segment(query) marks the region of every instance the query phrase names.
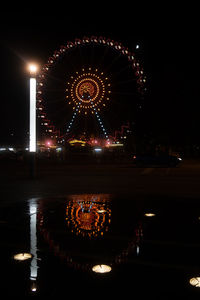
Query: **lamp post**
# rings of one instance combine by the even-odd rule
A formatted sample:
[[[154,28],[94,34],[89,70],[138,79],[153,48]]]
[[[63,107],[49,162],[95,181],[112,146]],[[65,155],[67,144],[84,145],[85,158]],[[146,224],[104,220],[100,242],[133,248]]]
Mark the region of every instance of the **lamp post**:
[[[36,150],[36,82],[37,66],[34,64],[30,64],[29,66],[30,80],[30,103],[29,122],[29,143],[30,163],[30,174],[31,178],[34,178],[36,174],[35,158]]]

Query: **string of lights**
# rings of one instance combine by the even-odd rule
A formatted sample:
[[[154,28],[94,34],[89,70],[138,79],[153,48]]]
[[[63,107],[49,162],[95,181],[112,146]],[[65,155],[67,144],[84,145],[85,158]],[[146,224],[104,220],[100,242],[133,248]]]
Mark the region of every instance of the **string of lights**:
[[[82,102],[79,102],[74,112],[71,120],[67,128],[67,133],[71,131],[70,130],[76,117],[80,107],[81,103]]]
[[[109,141],[107,133],[102,122],[102,120],[101,120],[99,115],[97,111],[96,110],[95,106],[91,100],[92,108],[96,116],[102,130],[104,135],[106,136],[104,137],[108,140],[106,141]]]

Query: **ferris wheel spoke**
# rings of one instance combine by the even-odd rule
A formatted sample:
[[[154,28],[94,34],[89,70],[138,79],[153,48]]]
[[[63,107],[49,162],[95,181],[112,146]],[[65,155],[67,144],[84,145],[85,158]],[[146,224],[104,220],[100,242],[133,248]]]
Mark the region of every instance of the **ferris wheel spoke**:
[[[115,79],[119,76],[121,76],[121,74],[126,72],[126,71],[130,69],[130,65],[128,64],[126,65],[118,71],[113,74],[113,75]],[[134,80],[135,80],[134,76],[133,79]]]
[[[121,54],[119,54],[115,57],[114,57],[110,64],[106,67],[105,71],[108,72],[112,69],[115,64],[117,64],[117,63],[121,56]]]
[[[91,52],[90,65],[93,66],[94,65],[95,57],[95,49],[93,48],[95,48],[93,44],[91,48]]]
[[[107,47],[105,47],[103,53],[100,60],[100,56],[97,54],[99,53],[96,53],[96,57],[98,66],[98,68],[102,68],[102,66],[109,50]]]
[[[69,124],[68,123],[67,128],[66,132],[69,133],[76,117],[78,113],[81,103],[80,101],[76,107],[71,120]]]
[[[116,86],[128,84],[135,82],[136,82],[136,79],[134,78],[128,78],[125,80],[115,81],[115,84]]]
[[[137,93],[131,92],[119,91],[115,91],[111,93],[114,95],[118,95],[127,96],[137,96]]]
[[[56,82],[63,83],[64,83],[64,82],[63,78],[61,78],[57,76],[50,74],[49,73],[46,79],[49,80]]]
[[[79,55],[80,65],[83,66],[84,66],[84,58],[83,51],[82,47],[79,47],[78,49]],[[77,71],[78,68],[76,66],[76,70],[73,71]]]
[[[48,101],[49,105],[61,104],[62,102],[64,105],[65,101],[63,99],[63,97],[58,97],[60,98],[53,97],[52,99],[48,99],[50,100]],[[63,109],[62,107],[61,110]]]

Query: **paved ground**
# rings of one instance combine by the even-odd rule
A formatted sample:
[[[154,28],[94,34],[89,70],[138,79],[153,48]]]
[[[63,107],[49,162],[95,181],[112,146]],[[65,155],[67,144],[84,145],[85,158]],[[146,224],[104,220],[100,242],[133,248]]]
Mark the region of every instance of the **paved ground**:
[[[33,214],[29,215],[28,204],[35,201],[27,201],[36,197],[41,198],[50,197],[37,202],[43,205],[41,211],[46,213],[45,222],[50,233],[54,233],[59,246],[66,240],[66,247],[62,248],[68,254],[69,240],[66,235],[65,212],[66,207],[65,198],[56,198],[66,196],[67,194],[94,193],[109,193],[118,195],[112,202],[112,229],[107,238],[114,244],[113,237],[118,237],[115,242],[126,242],[124,238],[128,236],[129,242],[135,235],[135,225],[140,212],[146,209],[156,209],[156,218],[152,219],[142,218],[142,242],[128,258],[126,263],[122,263],[107,277],[95,277],[89,273],[76,271],[68,267],[53,254],[52,249],[43,239],[41,235],[37,232],[38,262],[38,296],[59,295],[69,293],[69,288],[76,291],[78,285],[82,296],[85,286],[90,286],[90,292],[94,292],[91,287],[95,287],[94,293],[99,290],[115,292],[114,296],[121,291],[126,296],[133,292],[142,296],[154,295],[158,299],[173,299],[178,295],[185,299],[199,299],[199,290],[192,287],[188,283],[190,278],[199,275],[199,245],[200,177],[200,161],[190,160],[184,160],[182,164],[175,168],[136,168],[131,163],[106,164],[81,162],[83,163],[71,163],[37,162],[37,175],[35,179],[30,179],[28,163],[17,161],[1,163],[0,181],[1,195],[0,199],[1,261],[3,280],[2,288],[12,296],[20,295],[20,300],[30,289],[30,264],[15,264],[11,258],[13,254],[25,251],[30,251],[31,232],[30,223]],[[74,247],[81,249],[77,244],[74,239]],[[88,263],[88,254],[86,253],[86,263]]]
[[[87,164],[86,162],[81,164],[67,164],[48,162],[37,163],[36,178],[30,180],[29,171],[29,167],[27,163],[21,162],[9,162],[2,164],[1,173],[1,204],[26,199],[32,197],[61,196],[68,194],[85,193],[110,193],[132,195],[159,195],[185,197],[200,198],[200,161],[190,160],[184,160],[182,164],[175,168],[159,168],[161,167],[138,168],[129,163],[111,164]]]

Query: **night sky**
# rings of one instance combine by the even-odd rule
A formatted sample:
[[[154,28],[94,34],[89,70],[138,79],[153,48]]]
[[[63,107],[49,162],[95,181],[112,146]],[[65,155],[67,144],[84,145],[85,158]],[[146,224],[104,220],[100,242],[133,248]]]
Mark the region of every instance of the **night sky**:
[[[30,10],[2,11],[1,26],[0,44],[1,52],[1,110],[0,133],[0,144],[13,143],[20,144],[25,142],[28,129],[28,103],[29,99],[28,82],[28,76],[26,72],[26,64],[30,61],[35,61],[42,65],[47,62],[48,58],[57,49],[68,41],[92,35],[101,36],[120,42],[134,52],[136,44],[140,45],[138,53],[146,74],[148,91],[144,103],[143,113],[141,118],[143,130],[148,134],[161,138],[166,137],[173,143],[199,143],[200,122],[198,109],[200,78],[199,74],[198,21],[195,12],[195,7],[180,7],[176,10],[171,7],[159,7],[156,12],[153,7],[150,11],[142,7],[138,9],[131,10],[127,7],[120,7],[107,10],[105,5],[101,9],[97,6],[93,7],[85,5],[82,9],[75,7],[65,10],[60,7],[54,10],[54,6],[46,11],[36,10],[34,19],[30,21],[29,16],[34,14]]]

